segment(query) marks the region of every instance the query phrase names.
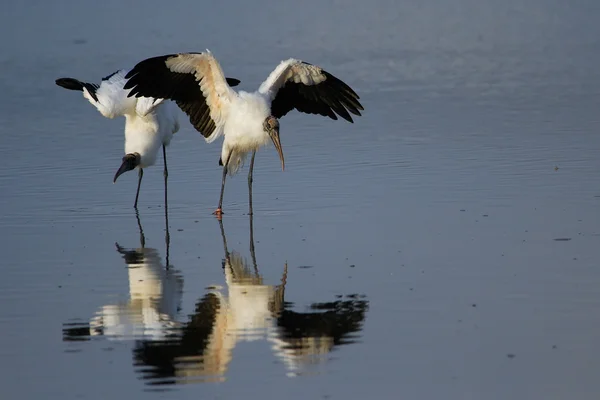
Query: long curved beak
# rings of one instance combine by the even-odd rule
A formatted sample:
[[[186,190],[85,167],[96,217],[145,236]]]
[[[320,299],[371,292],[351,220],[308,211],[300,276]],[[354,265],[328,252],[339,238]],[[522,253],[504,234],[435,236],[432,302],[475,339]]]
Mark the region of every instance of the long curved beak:
[[[126,159],[125,159],[115,174],[113,179],[113,183],[115,183],[119,176],[126,172],[131,170],[135,168],[135,166],[132,166],[132,162],[130,160]]]
[[[276,128],[271,131],[271,138],[280,158],[282,169],[284,172],[285,164],[279,133],[279,129]]]
[[[128,171],[132,170],[136,168],[140,162],[140,157],[138,153],[129,153],[124,156],[122,160],[123,161],[121,165],[114,176],[113,183],[115,183],[118,177],[124,173]]]

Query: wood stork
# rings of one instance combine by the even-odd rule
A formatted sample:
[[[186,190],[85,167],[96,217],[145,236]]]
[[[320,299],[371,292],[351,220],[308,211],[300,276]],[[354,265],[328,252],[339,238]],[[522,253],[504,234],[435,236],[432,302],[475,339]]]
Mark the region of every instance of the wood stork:
[[[126,120],[125,127],[125,155],[122,160],[122,164],[114,175],[113,183],[125,172],[138,168],[138,183],[134,205],[137,210],[140,187],[144,169],[155,164],[159,148],[162,146],[164,165],[165,207],[167,203],[167,181],[168,173],[166,155],[166,149],[175,133],[179,130],[179,125],[176,107],[169,101],[165,102],[163,98],[153,98],[149,97],[133,98],[127,96],[128,92],[124,87],[126,70],[121,69],[103,78],[100,84],[83,82],[73,78],[60,78],[55,81],[57,85],[67,89],[82,91],[84,96],[104,117],[112,119],[116,117],[124,116]],[[233,86],[239,84],[238,80],[228,78],[228,83]]]
[[[140,238],[140,246],[134,249],[127,249],[115,242],[116,249],[125,262],[129,287],[129,300],[106,304],[99,309],[88,323],[70,323],[64,324],[63,335],[64,340],[85,340],[92,336],[103,336],[109,340],[135,340],[149,339],[162,342],[168,338],[179,325],[177,319],[182,301],[184,282],[182,274],[170,268],[168,257],[169,252],[168,229],[168,224],[165,235],[166,251],[166,263],[161,256],[161,251],[155,248],[146,247],[144,232],[138,213],[136,212]]]
[[[248,152],[252,152],[248,176],[249,198],[249,214],[253,214],[252,201],[253,169],[256,151],[271,140],[278,152],[283,171],[285,164],[279,134],[279,119],[293,109],[305,113],[326,116],[336,120],[338,115],[348,121],[353,122],[350,113],[360,116],[363,109],[358,96],[348,85],[318,66],[291,58],[281,62],[255,92],[234,91],[227,82],[220,65],[208,49],[202,53],[178,53],[149,58],[138,63],[126,76],[125,89],[131,89],[128,96],[142,97],[147,96],[172,99],[189,117],[191,123],[205,138],[209,143],[224,134],[224,139],[219,165],[224,165],[218,209],[214,213],[219,217],[222,213],[222,206],[226,174],[234,175],[243,164]]]
[[[225,285],[218,283],[207,288],[208,292],[197,301],[187,320],[171,330],[171,340],[154,341],[150,338],[137,339],[133,351],[134,364],[148,385],[167,382],[185,383],[225,381],[237,352],[238,345],[251,344],[260,352],[269,349],[279,361],[278,365],[290,376],[313,373],[323,364],[330,360],[330,354],[339,346],[354,343],[362,330],[370,304],[363,295],[353,294],[322,301],[312,300],[307,305],[307,310],[296,310],[299,303],[289,302],[287,285],[294,274],[288,275],[288,265],[284,264],[279,282],[268,283],[259,272],[254,251],[252,216],[250,216],[250,245],[251,261],[235,250],[228,247],[222,220],[219,220],[224,250],[222,265]],[[257,364],[269,358],[261,355],[256,358]]]

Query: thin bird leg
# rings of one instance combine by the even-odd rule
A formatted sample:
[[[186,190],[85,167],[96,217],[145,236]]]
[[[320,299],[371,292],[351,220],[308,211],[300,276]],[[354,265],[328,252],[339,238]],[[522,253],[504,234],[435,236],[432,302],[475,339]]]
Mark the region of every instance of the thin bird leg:
[[[228,156],[226,161],[223,166],[222,184],[221,189],[219,203],[218,208],[212,213],[215,214],[219,219],[223,213],[222,209],[222,205],[224,194],[224,190],[226,178],[228,170],[228,164],[231,157],[231,152]]]
[[[145,237],[142,226],[139,214],[139,212],[136,208],[135,212],[138,226],[140,235],[140,242],[141,248],[144,248],[145,246]]]
[[[168,211],[166,207],[165,210],[165,226],[166,226],[165,230],[165,234],[166,254],[166,269],[170,268],[169,258],[170,254],[170,235],[169,230],[168,215]]]
[[[165,179],[165,181],[168,176],[167,162],[166,159],[166,148],[164,144],[162,146],[163,151],[164,167],[164,172],[163,174]]]
[[[249,199],[249,215],[252,216],[253,214],[253,207],[252,194],[253,172],[254,163],[255,159],[256,151],[253,151],[249,169],[248,177]]]
[[[168,218],[168,204],[167,185],[168,171],[167,166],[166,153],[166,149],[164,143],[163,146],[164,172],[164,183],[165,187],[164,198],[165,203],[164,207],[165,211],[165,233],[166,255],[166,268],[169,269],[169,258],[170,242],[170,238]]]
[[[228,261],[229,257],[229,255],[226,238],[222,221],[223,220],[219,219],[219,225],[220,227],[223,244],[225,256],[225,261],[227,261]],[[225,262],[224,262],[222,266],[224,269],[225,265]]]
[[[164,192],[165,212],[165,214],[168,207],[167,183],[168,175],[167,163],[166,156],[166,149],[164,144],[162,147],[163,151],[164,167],[164,174],[163,172],[164,178],[164,184],[165,188]]]
[[[137,190],[134,204],[134,208],[137,209],[137,207],[139,195],[141,183],[143,176],[143,169],[141,168],[139,168],[139,170],[138,177],[139,175]]]
[[[256,259],[254,242],[253,229],[253,217],[254,216],[250,215],[250,249],[253,265],[255,272],[256,276],[260,276],[259,275]]]

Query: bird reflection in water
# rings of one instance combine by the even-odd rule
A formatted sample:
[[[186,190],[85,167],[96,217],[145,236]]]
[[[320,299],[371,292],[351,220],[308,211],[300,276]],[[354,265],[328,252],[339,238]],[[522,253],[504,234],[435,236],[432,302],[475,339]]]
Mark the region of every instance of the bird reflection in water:
[[[149,385],[158,385],[200,382],[223,381],[232,357],[232,352],[238,343],[267,339],[276,357],[283,361],[288,376],[306,373],[309,365],[322,363],[335,346],[353,342],[354,334],[361,330],[369,304],[362,296],[352,295],[326,303],[313,303],[308,312],[298,312],[291,310],[291,303],[285,303],[285,289],[288,277],[287,264],[283,267],[281,282],[277,285],[266,285],[258,270],[254,248],[252,215],[250,218],[250,263],[235,251],[229,251],[222,222],[219,220],[225,255],[222,264],[228,291],[226,295],[219,289],[212,289],[197,302],[189,320],[180,327],[177,340],[170,339],[157,341],[149,339],[137,341],[134,350],[134,361],[139,372]]]
[[[136,211],[136,216],[140,234],[140,248],[127,249],[116,243],[117,252],[121,254],[127,266],[130,297],[128,301],[103,306],[87,324],[66,323],[62,334],[65,341],[82,340],[87,340],[92,336],[103,336],[111,340],[129,340],[137,338],[155,340],[162,340],[171,336],[174,329],[178,327],[176,320],[177,314],[181,304],[183,289],[183,278],[171,268],[168,263],[169,242],[168,225],[165,233],[166,253],[166,262],[164,266],[158,249],[145,246],[145,237],[139,216]]]

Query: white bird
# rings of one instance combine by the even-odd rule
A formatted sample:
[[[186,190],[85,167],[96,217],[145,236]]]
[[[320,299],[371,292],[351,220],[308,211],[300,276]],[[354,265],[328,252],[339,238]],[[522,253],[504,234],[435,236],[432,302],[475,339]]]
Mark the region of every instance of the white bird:
[[[253,343],[257,351],[266,350],[268,345],[289,376],[301,375],[317,371],[314,367],[330,360],[329,356],[338,346],[354,342],[362,329],[368,309],[368,301],[361,296],[356,294],[325,301],[310,301],[306,310],[298,310],[298,303],[290,302],[286,295],[288,280],[288,265],[284,266],[279,285],[268,284],[259,271],[254,248],[252,215],[250,218],[250,261],[234,250],[229,250],[222,221],[220,225],[224,251],[222,266],[226,285],[210,285],[208,293],[198,300],[186,323],[180,320],[176,329],[171,329],[169,340],[154,341],[150,338],[136,341],[134,352],[134,363],[145,379],[151,380],[150,385],[159,381],[166,382],[183,383],[225,381],[230,365],[235,364],[236,348],[244,343]],[[259,363],[270,358],[258,354],[255,366],[259,368]]]
[[[125,125],[125,155],[119,168],[113,178],[114,183],[122,173],[138,168],[138,183],[134,205],[137,209],[139,193],[144,169],[155,164],[159,149],[162,145],[164,164],[165,206],[167,202],[167,181],[168,173],[166,155],[166,149],[175,133],[179,130],[179,124],[177,116],[177,110],[173,103],[164,99],[147,97],[135,98],[128,97],[128,92],[124,87],[126,70],[121,69],[102,79],[101,84],[83,82],[72,78],[61,78],[56,80],[56,84],[66,89],[83,91],[83,95],[104,117],[112,119],[116,117],[124,116],[126,120]],[[239,81],[231,79],[230,84],[237,85]]]
[[[349,112],[358,116],[363,108],[358,100],[359,96],[346,84],[320,67],[295,59],[283,60],[255,92],[234,91],[227,82],[220,65],[208,49],[205,53],[180,53],[149,58],[138,63],[126,76],[125,89],[132,89],[128,95],[137,97],[148,96],[171,99],[188,115],[191,123],[205,138],[209,143],[224,134],[222,150],[219,164],[224,166],[219,204],[215,214],[221,216],[224,187],[227,174],[234,175],[243,164],[248,152],[253,151],[248,174],[249,198],[249,214],[253,214],[252,203],[252,175],[256,151],[271,140],[278,152],[283,171],[285,165],[279,134],[279,119],[293,109],[304,113],[317,114],[335,119],[340,116],[349,122],[353,122]]]

